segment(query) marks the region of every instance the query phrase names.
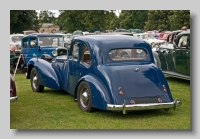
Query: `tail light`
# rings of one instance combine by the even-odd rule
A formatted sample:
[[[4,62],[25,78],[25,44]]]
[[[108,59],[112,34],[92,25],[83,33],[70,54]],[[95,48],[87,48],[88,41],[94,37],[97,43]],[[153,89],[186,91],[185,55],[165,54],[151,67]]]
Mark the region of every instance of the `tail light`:
[[[167,89],[165,85],[163,85],[163,91],[166,92],[167,92]]]
[[[158,98],[158,102],[161,103],[162,103],[162,99],[160,98]]]
[[[119,87],[118,90],[119,90],[119,94],[122,95],[125,93],[123,92],[121,87]]]

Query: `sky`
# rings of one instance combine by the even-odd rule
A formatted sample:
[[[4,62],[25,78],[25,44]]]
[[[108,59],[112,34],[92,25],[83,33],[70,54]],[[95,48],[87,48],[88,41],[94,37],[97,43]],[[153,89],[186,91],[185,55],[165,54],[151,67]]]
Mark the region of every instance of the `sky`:
[[[48,10],[50,11],[54,13],[55,13],[55,17],[58,17],[60,13],[59,12],[58,10]],[[116,10],[119,11],[119,12],[115,12],[118,17],[119,15],[119,13],[121,10]],[[39,13],[40,11],[41,10],[37,10],[35,11]]]

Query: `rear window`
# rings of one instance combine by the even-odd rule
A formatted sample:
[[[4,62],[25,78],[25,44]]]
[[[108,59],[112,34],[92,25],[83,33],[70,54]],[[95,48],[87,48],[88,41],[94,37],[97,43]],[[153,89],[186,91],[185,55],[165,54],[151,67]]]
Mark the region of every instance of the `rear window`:
[[[128,60],[142,60],[146,59],[147,55],[147,52],[143,49],[113,49],[109,51],[109,56],[113,61]]]

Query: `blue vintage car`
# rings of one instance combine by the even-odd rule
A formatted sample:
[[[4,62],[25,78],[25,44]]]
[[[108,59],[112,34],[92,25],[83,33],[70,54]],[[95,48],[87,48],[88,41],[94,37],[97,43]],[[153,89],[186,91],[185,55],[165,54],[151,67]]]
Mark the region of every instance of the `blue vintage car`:
[[[34,34],[29,34],[22,37],[21,42],[21,55],[22,55],[20,59],[19,65],[21,69],[25,69],[26,71],[27,65],[29,60],[35,56],[39,57],[44,54],[47,54],[53,56],[53,51],[58,48],[63,48],[64,46],[64,36],[61,34],[56,34],[38,33],[32,33]]]
[[[45,86],[56,90],[64,90],[73,96],[74,96],[74,100],[78,101],[78,105],[81,110],[88,112],[98,109],[114,111],[122,111],[125,115],[127,111],[139,110],[158,109],[170,110],[168,109],[171,108],[176,109],[176,107],[182,105],[180,100],[173,99],[171,92],[166,79],[161,70],[154,64],[154,60],[151,48],[144,40],[130,36],[122,35],[88,35],[84,36],[78,36],[73,39],[69,50],[68,55],[62,55],[62,53],[57,53],[57,57],[48,56],[49,61],[45,58],[33,58],[29,61],[28,66],[27,79],[30,79],[32,90],[36,92],[42,92]]]

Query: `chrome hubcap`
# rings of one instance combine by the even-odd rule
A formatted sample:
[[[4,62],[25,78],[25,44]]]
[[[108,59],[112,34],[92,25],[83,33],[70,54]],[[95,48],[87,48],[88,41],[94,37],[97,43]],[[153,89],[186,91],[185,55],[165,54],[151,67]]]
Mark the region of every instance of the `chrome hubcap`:
[[[35,75],[33,79],[33,83],[32,83],[34,88],[36,88],[38,83],[37,77],[35,73]]]
[[[85,108],[88,106],[89,102],[89,92],[87,88],[84,88],[81,92],[80,99],[81,105]]]

